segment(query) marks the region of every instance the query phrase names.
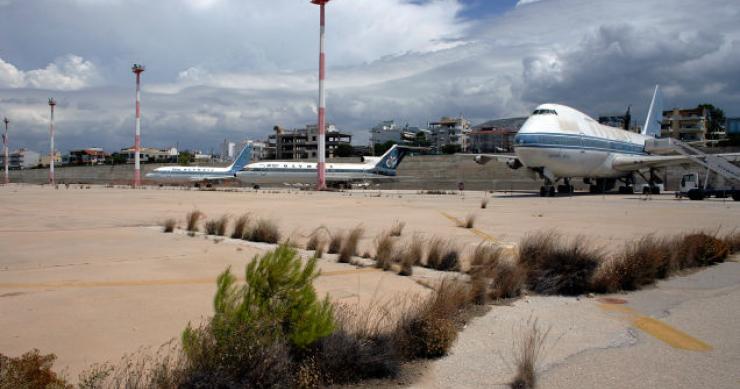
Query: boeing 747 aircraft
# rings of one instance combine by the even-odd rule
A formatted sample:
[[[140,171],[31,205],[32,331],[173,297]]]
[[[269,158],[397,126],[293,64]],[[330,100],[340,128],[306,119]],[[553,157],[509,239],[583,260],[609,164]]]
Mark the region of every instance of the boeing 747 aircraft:
[[[656,87],[644,128],[640,134],[613,127],[603,125],[587,115],[567,106],[555,104],[544,104],[537,107],[518,132],[514,140],[515,155],[497,154],[477,154],[474,158],[477,163],[484,164],[491,160],[505,162],[512,169],[526,168],[534,179],[544,179],[544,184],[540,189],[540,196],[555,196],[555,185],[563,181],[557,188],[560,193],[572,193],[571,178],[583,178],[593,194],[612,190],[619,179],[624,185],[618,189],[623,193],[632,193],[635,173],[642,176],[649,184],[654,194],[660,181],[654,169],[675,165],[697,163],[718,172],[736,176],[739,169],[728,162],[740,160],[740,154],[722,154],[710,155],[704,154],[684,143],[666,139],[658,139],[662,117],[661,91]],[[680,155],[655,155],[677,151]]]
[[[230,166],[222,168],[214,167],[192,167],[188,166],[160,167],[147,174],[145,178],[156,180],[183,181],[215,181],[231,179],[235,179],[236,173],[244,167],[251,159],[252,149],[251,145],[246,145],[238,155],[234,162]]]
[[[396,179],[396,169],[411,148],[403,146],[394,145],[386,153],[379,157],[363,157],[362,163],[335,163],[327,162],[326,167],[326,183],[336,186],[350,187],[354,184],[366,184],[373,181],[384,181]],[[262,184],[299,184],[308,185],[316,183],[317,169],[316,163],[296,161],[266,161],[249,164],[236,175],[239,180],[253,186],[258,186]]]

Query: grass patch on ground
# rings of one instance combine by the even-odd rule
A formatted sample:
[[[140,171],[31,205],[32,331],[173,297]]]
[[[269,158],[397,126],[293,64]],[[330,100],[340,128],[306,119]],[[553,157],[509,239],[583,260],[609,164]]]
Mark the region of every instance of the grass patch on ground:
[[[327,253],[332,254],[338,254],[341,248],[342,244],[344,240],[344,234],[341,232],[336,232],[333,234],[331,234],[327,250]]]
[[[245,235],[249,241],[277,244],[280,240],[281,235],[276,223],[270,219],[260,218],[257,222]]]
[[[338,262],[343,263],[349,263],[353,256],[357,255],[357,249],[359,241],[364,233],[364,228],[361,226],[356,226],[346,235],[343,241],[337,258]]]
[[[226,234],[226,230],[228,226],[228,215],[224,215],[217,219],[208,220],[205,224],[205,228],[206,234],[211,235],[223,236]]]
[[[403,231],[406,224],[405,222],[396,221],[389,231],[389,234],[393,237],[399,237],[401,236]]]
[[[516,371],[515,377],[509,384],[510,389],[533,389],[537,387],[537,372],[539,360],[543,357],[544,351],[544,345],[551,329],[544,329],[539,325],[537,320],[530,319],[519,338],[514,343],[514,363]]]
[[[425,265],[429,268],[442,271],[460,271],[460,247],[451,240],[443,240],[437,237],[434,237],[429,241],[428,246],[427,257]]]
[[[248,228],[250,219],[250,214],[245,214],[235,219],[233,230],[231,236],[232,239],[243,239]]]
[[[395,253],[394,251],[395,247],[395,242],[388,232],[384,232],[375,238],[375,267],[385,270],[389,270],[392,265]]]
[[[198,231],[198,224],[200,220],[204,215],[203,213],[198,210],[194,210],[186,214],[186,229],[190,236],[194,236]]]
[[[163,223],[163,232],[166,233],[173,233],[177,223],[175,219],[173,218],[167,218]]]

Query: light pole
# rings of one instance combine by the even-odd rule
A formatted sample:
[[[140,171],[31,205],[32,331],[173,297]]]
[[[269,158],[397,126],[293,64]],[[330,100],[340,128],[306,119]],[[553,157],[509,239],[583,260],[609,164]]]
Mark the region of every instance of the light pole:
[[[132,70],[136,75],[136,115],[135,138],[134,146],[135,158],[135,165],[134,180],[133,184],[135,188],[139,187],[141,183],[140,161],[141,141],[141,121],[140,98],[140,86],[141,74],[145,69],[144,65],[134,64]]]
[[[50,160],[49,181],[50,185],[55,185],[54,164],[55,166],[54,156],[54,137],[55,133],[54,122],[54,108],[57,103],[54,98],[49,98],[48,103],[50,107]]]
[[[318,119],[318,152],[317,175],[317,190],[321,190],[326,189],[325,162],[325,151],[326,123],[325,119],[326,103],[324,87],[325,77],[325,5],[331,0],[311,0],[312,3],[320,6],[320,41],[319,64],[319,96]]]
[[[9,160],[8,141],[8,132],[9,120],[6,116],[3,121],[5,125],[5,131],[3,136],[4,156],[4,183],[7,184],[9,183],[9,163],[8,158]]]

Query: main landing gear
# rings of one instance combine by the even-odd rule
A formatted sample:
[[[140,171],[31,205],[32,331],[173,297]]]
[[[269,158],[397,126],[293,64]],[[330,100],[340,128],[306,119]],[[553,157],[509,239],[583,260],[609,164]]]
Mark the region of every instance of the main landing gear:
[[[546,179],[544,185],[540,189],[540,197],[554,197],[556,193],[556,186],[550,179]],[[574,192],[574,187],[571,183],[569,178],[563,178],[563,184],[557,185],[557,193],[562,194],[570,194]]]

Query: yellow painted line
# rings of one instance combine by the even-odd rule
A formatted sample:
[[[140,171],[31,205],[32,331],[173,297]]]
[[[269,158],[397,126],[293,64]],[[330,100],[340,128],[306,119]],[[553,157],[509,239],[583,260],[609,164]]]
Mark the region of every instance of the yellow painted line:
[[[488,241],[495,243],[502,244],[496,237],[476,228],[471,228],[473,229],[468,229],[470,232],[482,239]],[[445,212],[440,212],[443,216],[452,222],[457,226],[463,224],[463,221]],[[513,250],[513,245],[502,245],[502,247],[509,250]]]
[[[216,278],[194,278],[192,279],[165,279],[143,280],[123,280],[101,281],[80,281],[58,282],[36,283],[0,283],[0,289],[37,289],[60,288],[80,288],[84,289],[89,288],[141,286],[162,286],[185,285],[212,284],[216,284]],[[370,268],[361,268],[357,269],[353,269],[325,272],[320,273],[320,277],[338,276],[359,273],[380,271],[380,269]]]
[[[666,324],[656,319],[644,316],[634,317],[632,322],[634,326],[675,348],[693,351],[708,351],[713,350],[711,346],[689,335]]]
[[[636,328],[675,348],[691,351],[704,352],[713,350],[712,346],[704,342],[657,319],[641,315],[632,308],[622,305],[600,303],[599,307],[604,310],[610,312],[621,313],[625,315],[627,320]]]

